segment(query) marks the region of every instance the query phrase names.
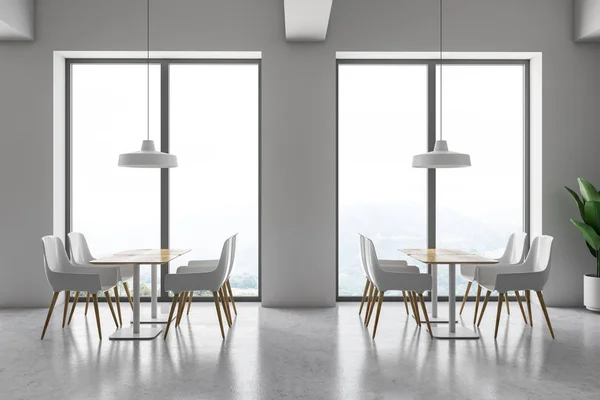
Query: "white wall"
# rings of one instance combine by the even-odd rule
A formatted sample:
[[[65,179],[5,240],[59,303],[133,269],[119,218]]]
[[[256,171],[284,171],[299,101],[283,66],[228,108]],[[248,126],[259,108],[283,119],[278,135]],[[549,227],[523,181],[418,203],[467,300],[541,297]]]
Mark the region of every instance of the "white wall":
[[[430,51],[438,48],[438,0],[334,0],[327,42],[316,44],[289,43],[285,42],[282,0],[157,0],[153,1],[152,46],[154,50],[254,50],[263,52],[262,165],[262,249],[263,303],[268,306],[332,306],[335,300],[335,51]],[[145,10],[141,0],[46,0],[37,2],[37,40],[32,43],[0,43],[0,181],[2,190],[0,208],[0,306],[46,306],[50,298],[41,263],[40,237],[53,231],[52,165],[53,50],[142,50],[145,42]],[[562,185],[573,185],[579,175],[600,183],[598,160],[600,117],[598,106],[600,98],[600,46],[572,43],[572,2],[561,0],[445,0],[445,42],[447,51],[543,51],[543,129],[543,230],[556,237],[554,268],[546,295],[548,304],[581,305],[582,273],[592,271],[594,264],[568,218],[578,215]]]

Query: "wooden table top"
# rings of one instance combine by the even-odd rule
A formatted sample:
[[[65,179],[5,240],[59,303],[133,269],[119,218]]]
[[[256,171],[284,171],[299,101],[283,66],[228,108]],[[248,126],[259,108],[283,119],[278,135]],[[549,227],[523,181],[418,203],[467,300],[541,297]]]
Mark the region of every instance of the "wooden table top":
[[[489,264],[498,264],[497,260],[469,253],[461,250],[451,249],[401,249],[399,250],[416,260],[426,264],[475,264],[480,265]]]
[[[124,264],[165,264],[182,255],[191,251],[191,249],[182,249],[178,250],[172,249],[135,249],[120,252],[109,256],[99,258],[90,262],[92,264],[111,264],[115,265]]]

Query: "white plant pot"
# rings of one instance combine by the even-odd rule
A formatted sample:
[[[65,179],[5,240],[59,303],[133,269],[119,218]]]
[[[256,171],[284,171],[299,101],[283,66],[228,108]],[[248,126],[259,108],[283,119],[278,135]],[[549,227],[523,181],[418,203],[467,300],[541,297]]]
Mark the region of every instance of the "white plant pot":
[[[594,275],[584,275],[584,304],[587,309],[596,312],[600,312],[600,279]]]

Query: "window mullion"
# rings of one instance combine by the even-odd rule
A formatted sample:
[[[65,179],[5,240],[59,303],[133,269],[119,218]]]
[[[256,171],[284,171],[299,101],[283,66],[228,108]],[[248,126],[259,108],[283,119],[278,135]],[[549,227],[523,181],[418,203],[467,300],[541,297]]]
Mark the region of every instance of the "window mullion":
[[[436,169],[429,168],[427,172],[427,248],[436,248]],[[436,64],[433,62],[428,64],[428,107],[428,123],[427,146],[427,151],[432,151],[434,147],[436,138],[436,108],[437,104],[436,100]],[[432,266],[428,264],[428,273],[431,273]],[[431,300],[431,292],[429,292],[427,297]],[[432,283],[437,286],[437,281]]]
[[[161,61],[161,102],[160,106],[161,114],[161,152],[165,153],[169,153],[169,63],[166,61]],[[161,248],[165,249],[169,248],[169,168],[162,168],[160,173],[161,219],[160,227],[161,243]],[[168,301],[168,294],[165,289],[164,285],[165,277],[169,270],[169,263],[161,265],[161,280],[159,301]]]

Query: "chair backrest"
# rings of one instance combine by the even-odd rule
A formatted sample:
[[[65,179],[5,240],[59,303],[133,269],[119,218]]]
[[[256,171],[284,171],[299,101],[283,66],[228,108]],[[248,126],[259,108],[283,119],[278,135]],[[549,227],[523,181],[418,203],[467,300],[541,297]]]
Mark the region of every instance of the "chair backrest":
[[[532,272],[540,272],[543,280],[542,284],[545,284],[549,276],[551,265],[551,261],[553,237],[546,235],[542,235],[537,237],[533,240],[531,248],[524,263],[526,265],[528,265]]]
[[[369,279],[374,283],[376,287],[380,287],[384,280],[383,273],[380,267],[379,262],[375,248],[374,244],[370,238],[363,237],[365,244],[365,255],[368,274]]]
[[[69,232],[68,237],[70,247],[71,259],[74,263],[79,264],[87,264],[94,259],[89,249],[86,238],[82,233],[76,232]]]
[[[234,263],[235,257],[236,245],[238,232],[236,234],[229,238],[230,242],[229,257],[228,264],[228,268],[226,277],[226,281],[229,277],[232,271]]]
[[[369,278],[369,272],[367,267],[366,248],[366,237],[359,233],[359,244],[360,260],[363,271],[366,277]]]
[[[214,271],[216,275],[219,282],[218,287],[221,287],[225,282],[227,280],[229,267],[229,262],[231,258],[231,248],[233,240],[233,236],[225,241],[223,245],[221,254],[217,266]]]
[[[515,232],[510,235],[507,245],[503,254],[498,260],[500,264],[517,264],[522,263],[526,255],[525,250],[525,245],[527,237],[527,234],[523,232]]]
[[[56,287],[57,282],[55,282],[56,276],[51,272],[74,272],[74,267],[68,258],[62,240],[55,236],[44,236],[42,239],[42,247],[43,261],[46,275],[51,287]]]

